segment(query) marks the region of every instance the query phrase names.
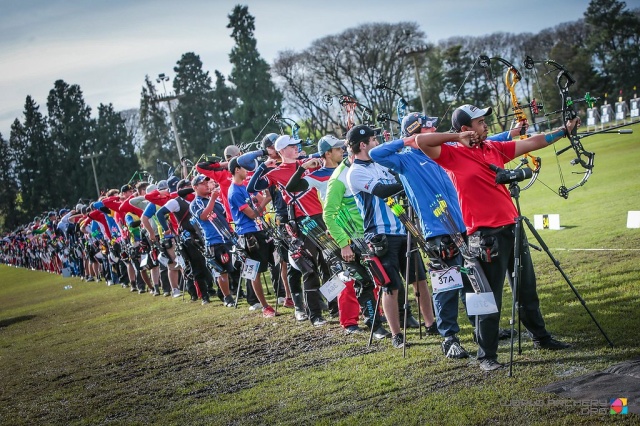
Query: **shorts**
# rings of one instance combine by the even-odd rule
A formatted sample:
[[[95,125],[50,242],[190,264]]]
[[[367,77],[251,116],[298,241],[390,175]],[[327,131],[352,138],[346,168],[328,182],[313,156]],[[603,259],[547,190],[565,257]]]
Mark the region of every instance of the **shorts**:
[[[245,238],[253,236],[257,242],[257,249],[253,250],[247,250],[247,254],[250,259],[260,262],[258,273],[265,273],[268,269],[268,265],[273,262],[273,257],[274,247],[273,242],[267,242],[267,234],[263,231],[259,231],[257,232],[251,232],[243,235]]]
[[[392,290],[399,289],[402,285],[403,281],[402,277],[406,275],[407,257],[407,235],[392,235],[386,234],[387,243],[388,245],[387,252],[382,256],[378,258],[389,276],[390,282],[386,287]],[[409,276],[406,283],[411,283],[416,281],[416,273],[415,256],[412,254],[409,265]],[[421,255],[418,253],[417,273],[418,271],[418,281],[426,280],[425,270]]]

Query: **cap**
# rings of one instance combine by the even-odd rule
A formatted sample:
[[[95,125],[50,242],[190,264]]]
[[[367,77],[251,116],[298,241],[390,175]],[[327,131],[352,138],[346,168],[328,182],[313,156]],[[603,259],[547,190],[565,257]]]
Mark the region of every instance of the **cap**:
[[[84,206],[85,205],[80,203],[76,205],[75,210],[78,212],[80,212]]]
[[[236,169],[239,167],[241,167],[238,163],[238,157],[233,157],[230,161],[229,159],[228,168],[229,172],[232,174],[234,174]]]
[[[409,136],[413,134],[420,133],[420,128],[429,128],[436,127],[439,119],[436,117],[429,117],[416,112],[410,113],[403,117],[401,127],[403,136]]]
[[[302,141],[298,139],[294,139],[293,137],[286,135],[284,135],[277,138],[274,144],[274,148],[276,151],[280,151],[288,146],[300,144]]]
[[[169,189],[169,186],[167,180],[161,180],[157,182],[157,186],[156,184],[158,190],[165,190]],[[147,187],[147,192],[149,192],[148,189]]]
[[[199,174],[193,178],[191,182],[192,186],[195,186],[201,183],[201,182],[210,180],[210,178],[202,174]]]
[[[134,189],[131,185],[127,184],[125,184],[120,188],[120,192],[123,193],[123,192],[132,191]]]
[[[146,188],[145,190],[146,194],[149,194],[157,189],[159,189],[157,185],[155,184],[149,184]]]
[[[241,154],[240,148],[234,145],[229,145],[224,149],[224,153],[223,153],[226,160],[239,155]]]
[[[452,117],[452,128],[457,131],[461,131],[461,127],[464,125],[466,126],[470,126],[472,120],[480,117],[487,116],[492,114],[492,107],[481,109],[469,104],[466,104],[459,107],[453,112]]]
[[[261,147],[264,151],[265,150],[269,147],[273,146],[279,135],[275,133],[269,133],[262,139],[261,143]]]
[[[372,136],[380,135],[380,129],[374,129],[366,125],[359,125],[355,126],[348,131],[346,138],[349,144],[356,144],[362,141],[366,140]]]
[[[191,185],[190,181],[187,179],[182,179],[180,180],[179,180],[176,186],[176,189],[179,190],[183,188]]]
[[[318,152],[321,157],[327,152],[334,148],[345,148],[345,141],[337,138],[333,135],[326,135],[320,139],[318,143]]]
[[[70,211],[68,210],[70,209],[64,208],[60,210],[59,210],[58,214],[59,216],[63,216]]]
[[[168,185],[171,192],[175,192],[177,185],[180,179],[176,176],[172,176],[167,179],[167,181]]]

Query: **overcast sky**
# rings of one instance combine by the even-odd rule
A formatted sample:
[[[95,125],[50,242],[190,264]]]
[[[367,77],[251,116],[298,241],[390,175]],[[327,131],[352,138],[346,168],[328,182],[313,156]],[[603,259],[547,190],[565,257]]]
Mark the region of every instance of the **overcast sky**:
[[[155,77],[160,73],[170,74],[183,53],[192,51],[201,56],[206,71],[220,70],[225,76],[232,70],[227,58],[232,45],[227,17],[238,0],[107,0],[0,0],[0,133],[8,140],[11,122],[17,117],[21,120],[26,95],[30,95],[40,104],[42,113],[46,115],[46,98],[56,79],[80,85],[87,103],[95,113],[100,103],[112,103],[117,110],[138,107],[141,89],[146,74]],[[543,0],[523,2],[508,0],[462,0],[384,1],[378,0],[356,1],[253,0],[243,2],[255,18],[258,51],[271,64],[278,52],[286,49],[303,50],[314,40],[368,22],[390,22],[417,21],[431,43],[456,35],[482,35],[494,32],[532,32],[581,18],[588,5],[588,0]],[[628,0],[627,5],[631,8],[640,7],[640,0]]]

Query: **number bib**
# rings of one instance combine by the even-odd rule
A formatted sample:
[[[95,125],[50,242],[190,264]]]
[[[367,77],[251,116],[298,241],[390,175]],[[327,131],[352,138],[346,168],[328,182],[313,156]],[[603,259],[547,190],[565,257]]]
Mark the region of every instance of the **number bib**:
[[[444,271],[431,270],[429,273],[434,294],[463,288],[462,276],[458,270],[452,268]]]

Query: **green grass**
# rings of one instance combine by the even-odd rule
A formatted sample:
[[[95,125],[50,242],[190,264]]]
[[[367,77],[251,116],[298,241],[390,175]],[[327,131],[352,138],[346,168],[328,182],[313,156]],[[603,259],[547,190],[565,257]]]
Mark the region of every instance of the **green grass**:
[[[557,396],[540,393],[537,388],[640,356],[637,328],[640,320],[637,298],[640,291],[640,251],[640,230],[626,228],[627,210],[640,210],[638,167],[640,147],[634,135],[602,135],[584,139],[585,148],[596,152],[596,168],[588,183],[563,200],[539,183],[521,194],[522,212],[533,220],[533,214],[559,213],[564,230],[539,232],[616,346],[611,350],[575,296],[544,253],[534,252],[542,309],[550,332],[575,346],[564,352],[534,351],[528,338],[523,339],[523,354],[515,356],[514,378],[508,378],[505,371],[482,373],[474,360],[453,361],[442,358],[438,337],[419,339],[416,331],[409,332],[410,347],[405,358],[386,341],[367,347],[365,336],[344,336],[336,322],[323,330],[295,322],[289,309],[274,320],[264,320],[244,304],[237,310],[222,307],[218,302],[205,307],[176,299],[133,294],[116,286],[112,287],[15,268],[0,266],[0,423],[10,425],[57,424],[372,424],[388,425],[407,424],[479,425],[492,424],[581,424],[638,422],[638,417],[582,416],[579,407],[507,407],[509,400],[558,400]],[[544,150],[541,181],[555,189],[558,185],[552,150]],[[470,326],[462,320],[462,344],[475,353]],[[582,248],[625,249],[621,251],[568,251]],[[503,343],[498,356],[506,362],[509,346]],[[503,325],[507,327],[510,307],[503,314]],[[571,154],[560,156],[567,165]]]

